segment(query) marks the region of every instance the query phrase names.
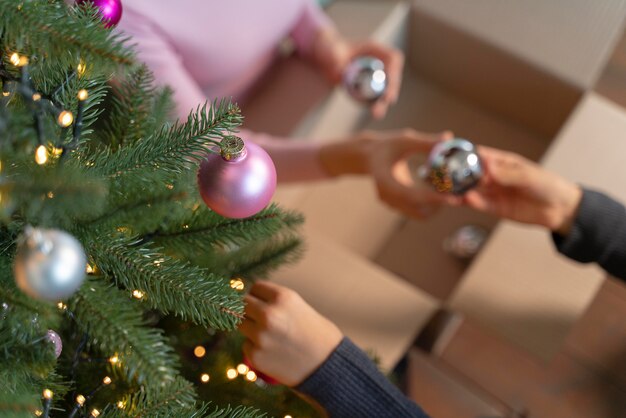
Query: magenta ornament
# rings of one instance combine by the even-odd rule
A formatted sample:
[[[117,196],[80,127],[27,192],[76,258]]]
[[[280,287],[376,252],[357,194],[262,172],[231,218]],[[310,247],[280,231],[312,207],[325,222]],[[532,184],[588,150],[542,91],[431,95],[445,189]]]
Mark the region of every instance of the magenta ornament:
[[[108,28],[116,26],[119,22],[121,18],[122,14],[122,5],[121,0],[76,0],[76,4],[79,5],[85,4],[91,2],[100,12],[100,14],[105,25]]]
[[[52,343],[54,347],[55,357],[58,359],[62,351],[62,340],[58,333],[57,333],[53,330],[48,330],[47,333],[46,337],[48,341]]]
[[[223,139],[220,145],[220,153],[209,153],[205,160],[201,161],[198,177],[199,191],[206,205],[217,213],[227,218],[247,218],[259,212],[268,205],[274,193],[276,186],[276,171],[272,160],[265,150],[252,142],[243,140],[235,136],[230,136]]]

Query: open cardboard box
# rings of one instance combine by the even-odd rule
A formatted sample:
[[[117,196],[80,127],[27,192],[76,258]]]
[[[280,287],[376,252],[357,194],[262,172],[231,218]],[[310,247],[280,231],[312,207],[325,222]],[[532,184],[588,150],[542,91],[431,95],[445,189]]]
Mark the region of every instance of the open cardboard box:
[[[395,129],[406,127],[435,132],[447,129],[476,142],[518,152],[580,182],[601,188],[626,201],[626,190],[619,182],[626,177],[621,155],[626,155],[626,111],[587,91],[593,85],[621,33],[625,9],[620,1],[609,1],[601,7],[579,0],[564,8],[549,3],[493,0],[470,2],[460,0],[400,2],[351,0],[335,2],[328,12],[343,33],[358,40],[368,36],[404,49],[408,60],[400,100],[383,122],[369,121],[366,111],[339,89],[332,89],[297,59],[285,58],[272,70],[251,101],[243,106],[246,128],[311,141],[329,140],[359,129]],[[590,301],[604,275],[596,268],[583,268],[559,257],[551,246],[548,235],[536,229],[503,222],[460,208],[443,210],[427,222],[406,220],[377,201],[373,184],[367,179],[346,178],[307,185],[281,186],[275,198],[281,205],[302,211],[307,219],[304,233],[309,245],[304,261],[276,272],[274,279],[299,291],[310,303],[334,321],[363,348],[375,350],[385,369],[397,363],[432,312],[442,303],[468,314],[544,359],[556,352],[567,332]],[[490,240],[472,264],[460,263],[442,250],[442,241],[458,227],[472,222],[492,229]],[[604,24],[590,26],[599,18]]]

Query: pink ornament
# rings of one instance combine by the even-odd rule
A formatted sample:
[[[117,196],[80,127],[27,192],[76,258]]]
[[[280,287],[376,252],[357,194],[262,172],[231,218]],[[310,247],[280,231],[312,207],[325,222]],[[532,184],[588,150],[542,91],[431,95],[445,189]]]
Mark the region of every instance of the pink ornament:
[[[76,4],[79,5],[85,4],[91,2],[100,12],[102,19],[105,24],[105,27],[109,28],[116,26],[119,22],[121,18],[122,14],[122,5],[121,0],[76,0]]]
[[[229,218],[244,218],[249,217],[257,213],[267,206],[273,196],[276,186],[276,172],[273,162],[267,153],[259,146],[251,142],[243,140],[234,136],[223,138],[221,150],[221,154],[210,153],[201,164],[198,174],[198,182],[200,193],[207,206],[219,214]]]
[[[52,330],[48,330],[46,336],[47,340],[51,342],[52,343],[54,347],[55,357],[58,359],[62,351],[62,340],[58,333]]]
[[[247,366],[248,366],[250,370],[254,371],[256,375],[268,384],[273,385],[281,384],[279,381],[255,369],[251,364],[245,355],[243,358],[243,363]]]

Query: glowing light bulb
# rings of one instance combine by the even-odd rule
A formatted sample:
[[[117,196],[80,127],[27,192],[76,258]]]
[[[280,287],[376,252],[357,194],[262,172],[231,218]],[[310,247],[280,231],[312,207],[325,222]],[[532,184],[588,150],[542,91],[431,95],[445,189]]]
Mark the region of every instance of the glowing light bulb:
[[[138,289],[134,290],[133,289],[132,296],[137,299],[141,299],[143,298],[145,294],[140,290],[136,290]]]
[[[42,416],[43,412],[44,411],[39,410],[35,410],[34,415],[40,417],[38,416]]]
[[[119,409],[124,409],[125,405],[126,404],[122,401],[118,401],[116,405]]]
[[[62,302],[58,302],[57,307],[59,307],[57,308],[61,310],[65,310],[67,309],[67,305]]]
[[[41,95],[38,93],[34,93],[32,96],[32,100],[34,101],[38,101],[41,100]]]
[[[232,288],[239,291],[244,290],[245,286],[244,282],[240,279],[238,278],[236,279],[232,279],[230,280],[230,284],[231,288]]]
[[[46,399],[51,399],[53,396],[53,392],[49,389],[44,389],[43,393],[43,397]]]
[[[231,368],[227,370],[226,373],[227,378],[231,380],[235,379],[238,375],[237,370]]]
[[[290,415],[285,415],[284,418],[292,418],[292,416]]]
[[[210,379],[210,376],[208,374],[204,373],[205,374],[202,374],[200,379],[202,383],[208,383]]]
[[[78,74],[82,76],[85,72],[86,68],[86,65],[84,61],[82,60],[80,60],[79,65],[78,63],[77,70]]]
[[[70,111],[64,110],[59,113],[59,114],[57,118],[57,123],[62,127],[66,127],[70,126],[73,122],[74,118],[72,113]]]
[[[82,89],[78,91],[77,98],[81,101],[83,101],[87,99],[88,98],[88,94],[87,90],[83,89]]]
[[[94,267],[93,267],[89,264],[87,264],[86,267],[86,273],[89,274],[93,274],[95,271]]]
[[[100,415],[100,411],[99,410],[94,408],[91,412],[91,416],[95,418],[99,416]]]
[[[196,346],[194,349],[194,355],[199,358],[200,358],[204,357],[206,353],[206,349],[202,346]]]
[[[251,370],[247,372],[245,376],[248,381],[253,382],[257,380],[257,376],[255,372]]]
[[[114,355],[109,358],[109,362],[113,365],[118,364],[120,360],[118,356],[119,355]]]
[[[76,403],[82,407],[86,401],[86,398],[82,395],[79,394],[76,398]]]
[[[63,148],[53,147],[52,150],[52,154],[55,156],[60,156],[63,152]]]
[[[111,384],[112,380],[109,376],[106,376],[103,380],[103,384],[107,385]]]
[[[46,163],[48,159],[48,152],[45,146],[43,145],[39,145],[41,146],[38,146],[35,152],[35,160],[38,165],[42,165]]]
[[[249,371],[249,367],[246,365],[242,363],[237,366],[237,372],[242,375],[244,375]]]

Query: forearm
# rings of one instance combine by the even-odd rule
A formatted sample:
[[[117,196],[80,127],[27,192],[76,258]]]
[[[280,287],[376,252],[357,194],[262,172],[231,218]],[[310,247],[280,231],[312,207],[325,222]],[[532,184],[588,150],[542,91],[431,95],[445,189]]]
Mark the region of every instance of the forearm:
[[[422,409],[403,394],[383,375],[378,370],[363,351],[358,348],[348,339],[344,338],[326,361],[310,376],[295,389],[309,396],[325,408],[331,418],[351,417],[370,418],[400,417],[415,418],[427,418],[426,414]]]
[[[567,236],[554,233],[553,238],[558,251],[570,258],[583,263],[596,262],[609,273],[616,277],[626,280],[626,208],[620,203],[601,193],[584,188],[583,195],[575,218]]]

